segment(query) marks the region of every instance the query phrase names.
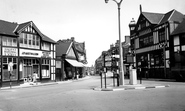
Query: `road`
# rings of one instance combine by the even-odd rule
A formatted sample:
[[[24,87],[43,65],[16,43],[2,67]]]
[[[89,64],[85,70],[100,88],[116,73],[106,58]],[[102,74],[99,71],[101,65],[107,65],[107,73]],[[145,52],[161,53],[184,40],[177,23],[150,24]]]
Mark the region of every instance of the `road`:
[[[100,85],[100,78],[95,76],[91,76],[90,79],[81,80],[68,83],[36,87],[26,88],[14,89],[4,90],[0,90],[0,111],[185,111],[185,83],[177,82],[171,82],[149,81],[143,81],[143,83],[148,82],[146,83],[168,84],[171,86],[166,88],[148,89],[133,90],[113,91],[94,91],[93,88]],[[113,81],[108,78],[107,83],[111,83]]]

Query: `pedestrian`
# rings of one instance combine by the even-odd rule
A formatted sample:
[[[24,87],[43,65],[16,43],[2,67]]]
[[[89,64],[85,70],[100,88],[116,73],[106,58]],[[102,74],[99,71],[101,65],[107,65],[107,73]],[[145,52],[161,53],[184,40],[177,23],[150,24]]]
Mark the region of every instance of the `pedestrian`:
[[[78,81],[79,75],[78,70],[76,74],[76,78]]]
[[[37,83],[37,80],[38,76],[36,72],[34,72],[33,75],[33,82],[36,83]]]

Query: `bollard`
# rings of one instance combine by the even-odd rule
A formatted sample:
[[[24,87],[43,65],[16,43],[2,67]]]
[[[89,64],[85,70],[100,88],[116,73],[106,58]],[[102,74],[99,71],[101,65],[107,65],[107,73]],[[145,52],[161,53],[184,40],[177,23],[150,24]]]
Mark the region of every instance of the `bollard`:
[[[119,86],[119,74],[117,74],[116,78],[117,76],[117,86]]]

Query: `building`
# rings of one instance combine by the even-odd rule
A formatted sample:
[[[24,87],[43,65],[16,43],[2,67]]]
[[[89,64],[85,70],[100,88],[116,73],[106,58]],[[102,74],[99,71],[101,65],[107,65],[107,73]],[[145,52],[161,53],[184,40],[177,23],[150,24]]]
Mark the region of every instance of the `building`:
[[[185,17],[183,14],[175,10],[175,9],[163,14],[161,13],[142,12],[142,9],[140,5],[140,14],[136,24],[133,19],[129,25],[130,30],[131,46],[132,53],[135,55],[135,62],[136,66],[138,69],[142,69],[141,71],[142,77],[161,78],[173,78],[174,75],[171,72],[171,66],[174,66],[171,64],[172,56],[172,55],[174,47],[171,43],[173,43],[173,39],[171,37],[172,34],[177,27],[183,20]],[[145,72],[150,72],[146,75],[147,73]]]
[[[170,62],[171,70],[175,77],[178,81],[185,81],[185,42],[184,44],[185,38],[185,20],[184,18],[183,22],[181,22],[173,32],[171,35],[172,41],[169,43],[172,45],[170,56],[171,57]]]
[[[86,74],[85,64],[87,64],[86,55],[85,42],[81,43],[75,41],[74,38],[75,37],[70,38],[72,39],[62,40],[57,41],[56,50],[57,50],[56,55],[57,60],[56,63],[56,79],[59,81],[69,79],[73,79],[77,77],[77,74],[80,77],[84,77]]]
[[[101,70],[102,72],[103,64],[103,56],[101,55],[96,59],[95,64],[95,72],[96,74],[100,74]]]
[[[30,81],[29,77],[33,77],[32,76],[34,72],[38,74],[38,80],[42,82],[47,81],[54,81],[55,79],[55,56],[56,50],[55,45],[55,41],[51,39],[42,33],[36,26],[32,21],[26,22],[21,24],[9,22],[1,20],[0,21],[0,73],[0,84],[1,86],[5,86],[11,82],[12,82],[12,85],[19,85]]]
[[[102,51],[102,54],[96,59],[95,64],[95,71],[97,74],[104,70],[104,67],[106,67],[107,71],[112,71],[114,70],[118,72],[119,68],[119,40],[117,40],[115,44],[111,44],[109,49],[106,51]],[[130,48],[130,36],[125,36],[125,42],[122,42],[123,56],[123,60],[124,64],[123,67],[124,71],[124,75],[128,76],[129,72],[128,74],[128,69],[130,65],[134,63],[133,61],[133,57],[130,51],[131,51]]]

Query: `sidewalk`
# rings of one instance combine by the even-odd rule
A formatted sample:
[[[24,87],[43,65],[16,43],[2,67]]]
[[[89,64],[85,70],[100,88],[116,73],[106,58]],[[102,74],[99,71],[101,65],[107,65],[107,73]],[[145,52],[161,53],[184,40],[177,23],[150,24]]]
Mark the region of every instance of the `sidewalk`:
[[[129,81],[127,78],[125,81],[125,85],[116,86],[118,85],[116,83],[115,86],[112,84],[110,84],[106,85],[106,89],[104,84],[101,89],[101,86],[100,86],[93,88],[95,91],[113,91],[128,90],[143,89],[156,88],[161,88],[168,87],[171,85],[165,84],[158,84],[157,82],[153,81],[143,81],[141,85],[139,82],[139,81],[138,79],[137,84],[133,85],[131,85],[130,86]]]
[[[74,80],[60,81],[54,82],[50,82],[44,83],[38,82],[37,84],[35,83],[27,83],[17,86],[12,86],[11,88],[9,87],[1,87],[0,90],[11,89],[25,88],[36,87],[42,86],[53,85],[60,84],[69,83],[82,80],[91,78],[88,76],[84,76],[86,77],[80,78],[77,80],[76,79]]]

